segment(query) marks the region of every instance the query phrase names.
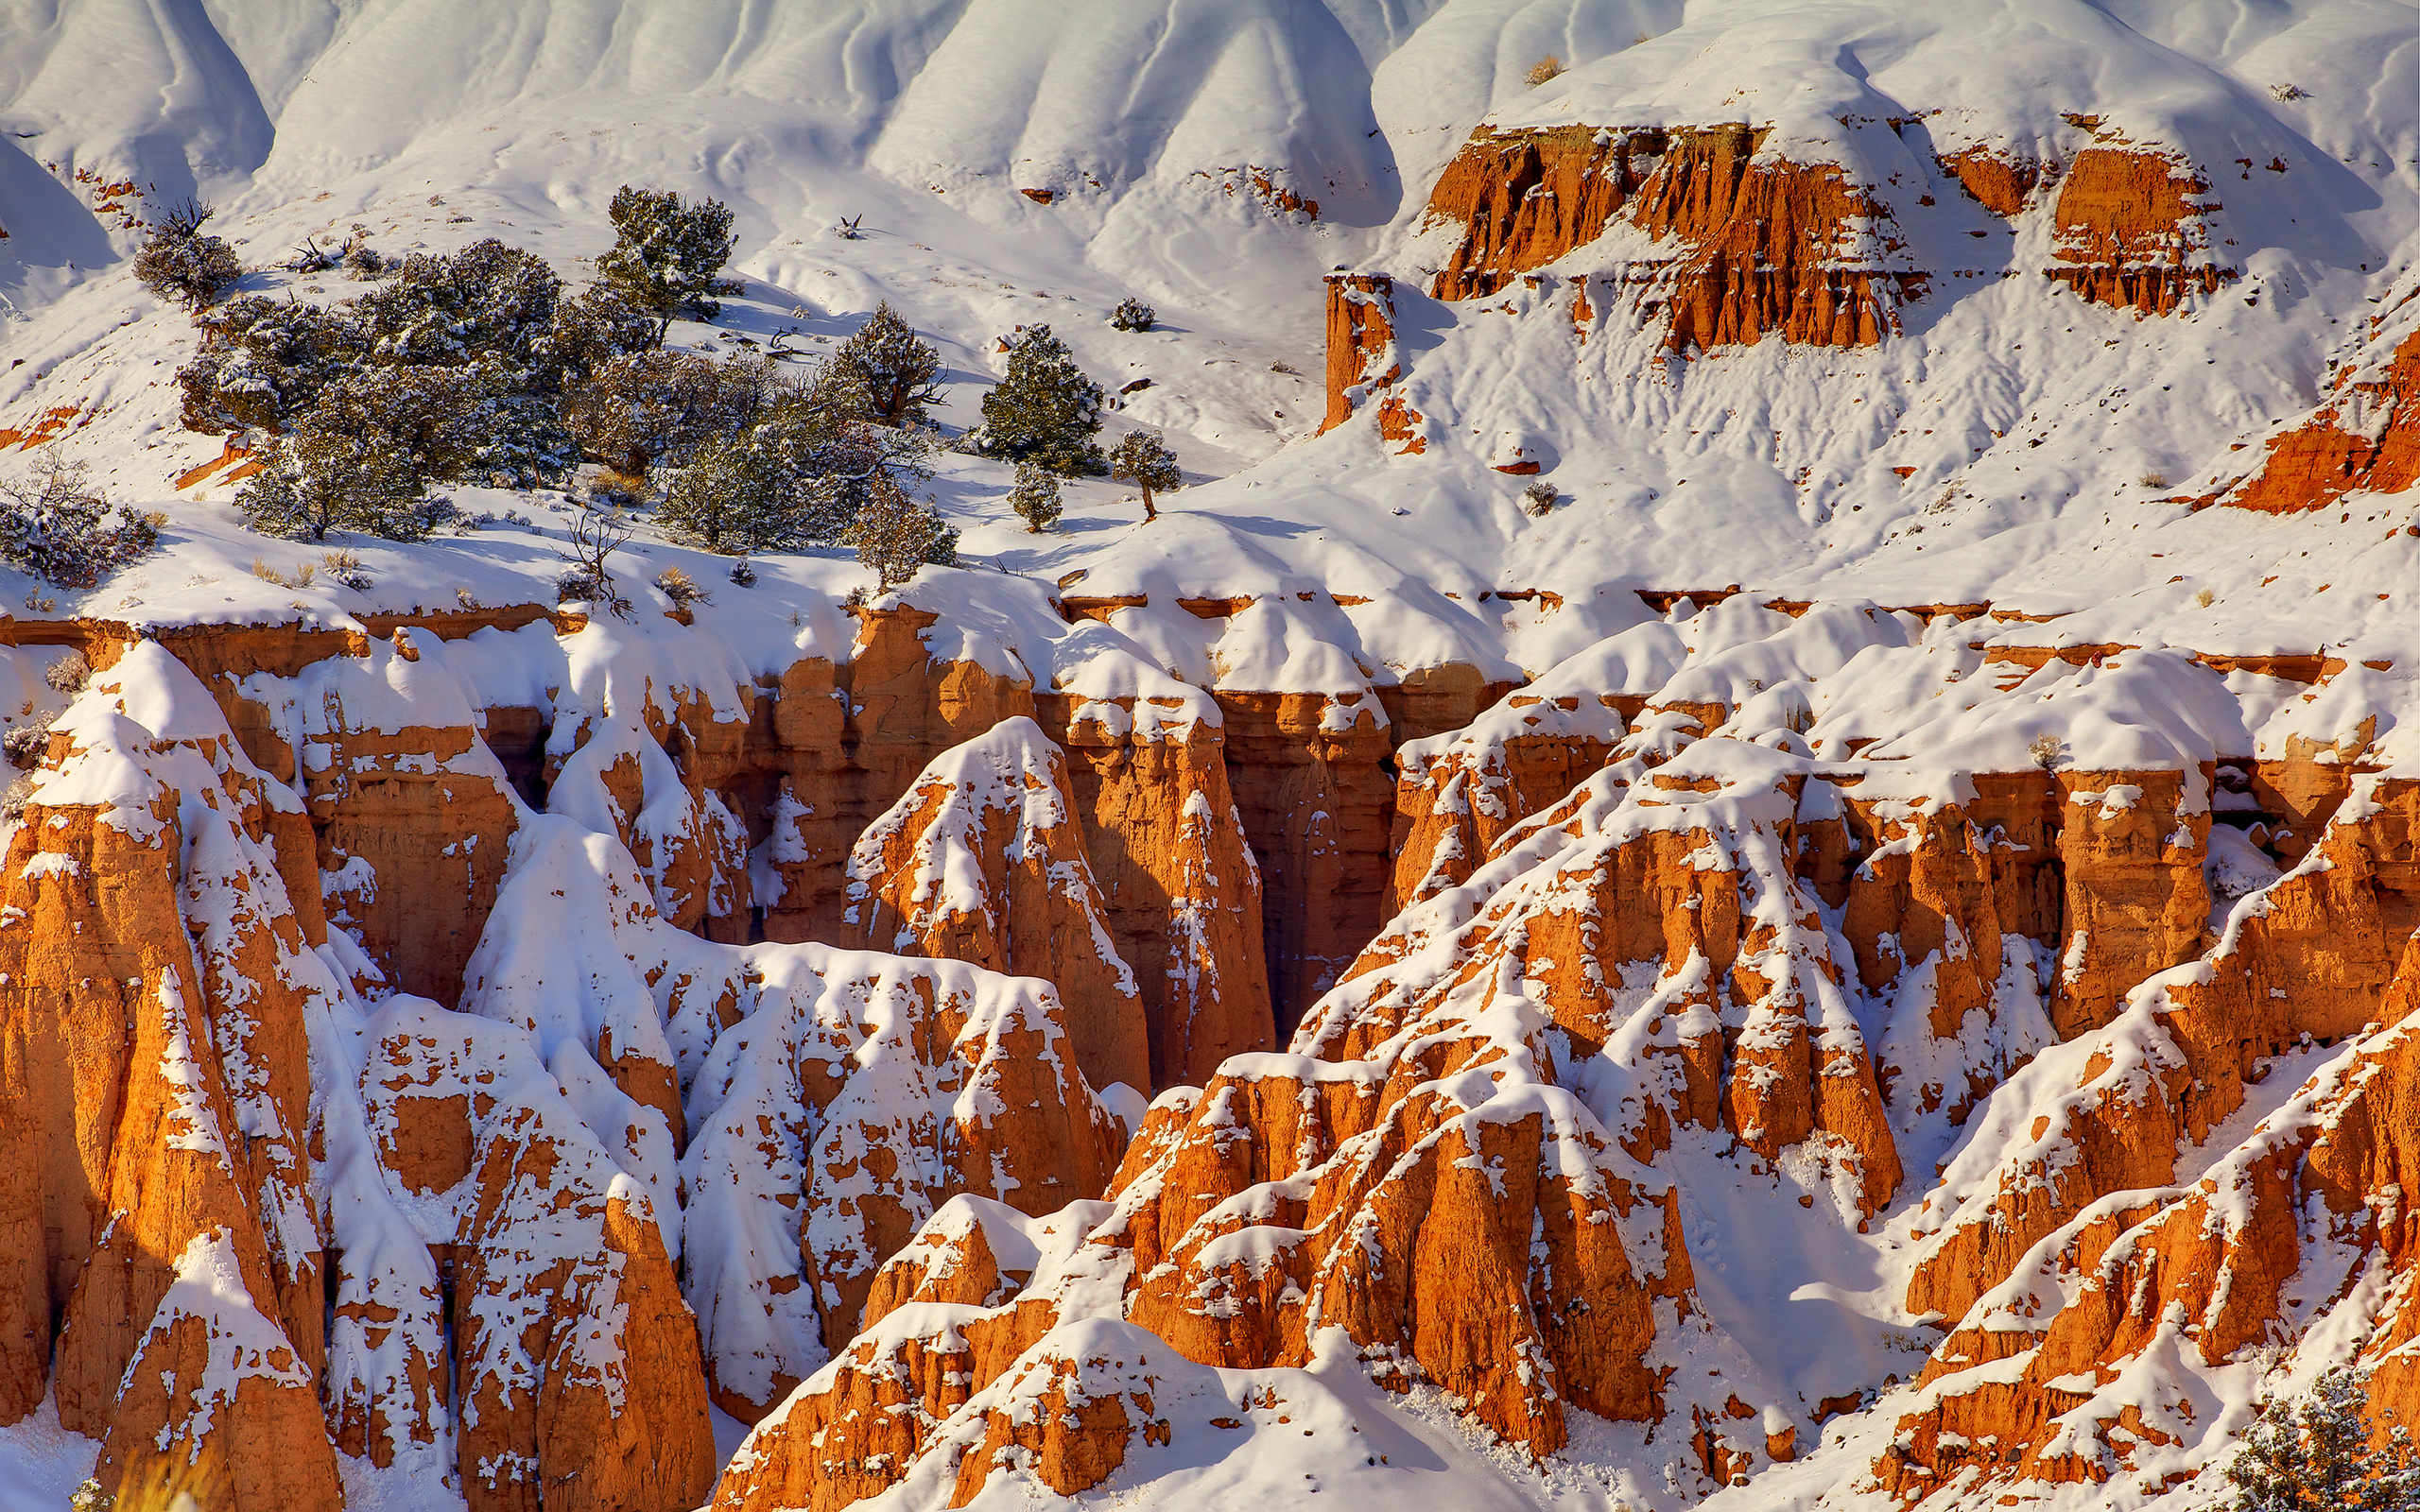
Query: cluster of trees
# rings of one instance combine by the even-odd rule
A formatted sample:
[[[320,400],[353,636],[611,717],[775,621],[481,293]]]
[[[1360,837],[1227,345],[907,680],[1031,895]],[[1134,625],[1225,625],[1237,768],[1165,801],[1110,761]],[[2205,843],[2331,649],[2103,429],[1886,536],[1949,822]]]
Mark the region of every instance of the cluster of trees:
[[[2299,1400],[2264,1402],[2239,1453],[2226,1468],[2235,1493],[2230,1512],[2413,1512],[2420,1507],[2420,1464],[2416,1464],[2408,1432],[2398,1426],[2380,1443],[2375,1443],[2367,1415],[2369,1376],[2354,1366],[2330,1367]]]
[[[729,555],[854,544],[889,588],[925,562],[953,560],[958,534],[911,490],[931,479],[932,417],[944,374],[938,352],[887,304],[826,359],[804,370],[751,354],[718,358],[664,348],[673,318],[711,318],[735,286],[721,274],[732,249],[732,213],[720,203],[625,186],[610,206],[616,244],[597,261],[598,284],[574,296],[540,256],[490,238],[450,254],[415,253],[394,266],[377,258],[357,232],[343,260],[374,286],[332,305],[228,293],[241,270],[226,243],[201,233],[210,210],[192,206],[154,227],[137,262],[146,284],[192,309],[203,340],[178,376],[186,427],[208,434],[260,431],[272,438],[268,457],[234,501],[251,526],[268,534],[319,540],[335,530],[417,541],[459,516],[432,488],[450,482],[530,487],[559,482],[583,461],[601,465],[608,502],[632,503],[661,492],[655,519],[676,540]],[[1108,455],[1097,441],[1104,395],[1046,325],[1014,335],[1006,378],[982,401],[983,421],[962,445],[1020,465],[1012,507],[1039,530],[1059,515],[1056,476],[1110,474],[1140,484],[1149,515],[1155,492],[1179,485],[1174,457],[1157,436],[1139,432]],[[1148,328],[1151,313],[1132,300],[1118,314],[1128,329]]]

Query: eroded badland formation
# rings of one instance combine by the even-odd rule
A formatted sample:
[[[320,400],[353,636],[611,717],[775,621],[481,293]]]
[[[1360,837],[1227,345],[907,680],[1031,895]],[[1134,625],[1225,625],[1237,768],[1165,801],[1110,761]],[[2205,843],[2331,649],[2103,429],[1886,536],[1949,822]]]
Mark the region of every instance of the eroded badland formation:
[[[2311,2],[2255,20],[2043,5],[1825,18],[1775,6],[1571,6],[1547,41],[1458,4],[1279,29],[1297,79],[1361,59],[1354,106],[1295,122],[1226,73],[1251,30],[1160,44],[1270,158],[1118,154],[1107,119],[935,100],[975,49],[1082,95],[1094,42],[999,5],[876,38],[908,75],[862,163],[888,241],[828,238],[824,181],[748,201],[768,248],[720,340],[759,309],[961,298],[959,281],[1092,290],[1091,254],[1189,214],[1248,291],[1135,357],[1129,397],[1199,470],[1149,526],[1104,484],[1050,537],[1005,520],[996,463],[942,466],[962,559],[883,594],[843,552],[771,559],[695,609],[635,583],[630,613],[555,599],[563,501],[527,528],[370,551],[379,588],[247,574],[225,492],[248,453],[178,433],[151,382],[192,340],[174,311],[117,318],[133,284],[19,282],[30,366],[0,411],[0,466],[74,447],[166,507],[170,559],[0,624],[0,701],[20,766],[0,862],[0,1464],[216,1512],[459,1503],[479,1512],[1024,1505],[1028,1496],[1652,1507],[2204,1506],[2261,1395],[2360,1361],[2378,1433],[2419,1423],[2420,947],[2420,649],[2402,609],[2420,559],[2420,183],[2411,173],[2412,17]],[[397,183],[556,141],[486,101]],[[278,146],[244,201],[265,248],[314,215]],[[1007,316],[935,303],[966,389]],[[1208,442],[1230,401],[1291,431]],[[12,240],[64,210],[0,186]],[[37,68],[12,110],[67,136]],[[220,44],[266,79],[270,41],[232,25]],[[1517,76],[1552,41],[1575,67],[1533,90]],[[728,565],[641,534],[648,567]],[[552,100],[527,58],[499,91]]]

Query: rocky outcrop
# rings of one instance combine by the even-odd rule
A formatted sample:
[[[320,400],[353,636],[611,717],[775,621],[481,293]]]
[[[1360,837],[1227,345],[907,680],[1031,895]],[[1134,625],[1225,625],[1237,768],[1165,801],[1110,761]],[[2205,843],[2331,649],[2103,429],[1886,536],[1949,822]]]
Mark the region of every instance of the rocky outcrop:
[[[1435,1382],[1499,1436],[1542,1456],[1564,1445],[1574,1408],[1615,1419],[1686,1426],[1670,1474],[1700,1485],[1728,1482],[1796,1432],[1752,1394],[1754,1373],[1697,1309],[1674,1194],[1647,1163],[1694,1127],[1789,1165],[1853,1213],[1876,1211],[1899,1180],[1897,1159],[1855,1018],[1822,968],[1820,924],[1789,876],[1796,792],[1784,758],[1760,761],[1710,741],[1652,775],[1634,762],[1593,779],[1466,885],[1406,912],[1296,1035],[1295,1055],[1234,1058],[1202,1091],[1160,1099],[1104,1204],[1068,1210],[1021,1283],[1026,1248],[967,1209],[939,1217],[875,1286],[890,1310],[763,1426],[717,1493],[720,1506],[764,1507],[836,1473],[848,1497],[870,1494],[946,1455],[961,1488],[978,1483],[1002,1437],[982,1395],[1015,1370],[1028,1385],[1049,1330],[1094,1317],[1109,1286],[1123,1317],[1193,1361],[1236,1371],[1308,1363],[1319,1328],[1341,1328],[1377,1380]],[[1060,1491],[1086,1488],[1119,1461],[1132,1422],[1071,1423]],[[1619,1074],[1582,1092],[1563,1084],[1563,1067],[1619,1034],[1638,1044]],[[1647,1357],[1690,1362],[1673,1372],[1643,1368]]]
[[[1652,624],[1621,633],[1564,662],[1524,690],[1513,692],[1453,733],[1408,740],[1397,748],[1398,778],[1392,845],[1392,868],[1384,911],[1388,917],[1462,882],[1522,820],[1553,804],[1601,766],[1656,690],[1677,670],[1686,652],[1679,635],[1668,626]]]
[[[2260,465],[2252,475],[2204,502],[2276,514],[2325,508],[2353,490],[2398,493],[2420,480],[2420,329],[2390,345],[2379,341],[2366,360],[2346,365],[2334,375],[2334,397],[2304,422],[2268,439]]]
[[[2054,210],[2056,244],[2048,275],[2096,302],[2156,315],[2169,313],[2194,292],[2207,293],[2237,275],[2214,258],[2207,218],[2217,209],[2206,178],[2180,152],[2133,146],[2110,145],[2083,148],[2066,167]]]
[[[893,954],[959,960],[1051,982],[1058,991],[1078,1065],[1091,1086],[1146,1089],[1152,1084],[1148,1031],[1136,979],[1113,942],[1076,814],[1074,795],[1063,755],[1030,718],[1017,716],[933,759],[907,796],[867,829],[853,850],[848,868],[850,906],[843,919],[856,928],[861,944]]]
[[[1227,765],[1238,812],[1265,888],[1264,936],[1276,1024],[1288,1030],[1340,975],[1384,922],[1391,783],[1380,767],[1392,749],[1385,712],[1372,695],[1221,693]]]
[[[306,1167],[314,1040],[338,986],[304,939],[279,874],[272,815],[292,798],[246,762],[208,697],[159,647],[136,647],[53,728],[53,756],[10,839],[1,935],[0,1228],[11,1235],[0,1294],[0,1418],[15,1421],[53,1393],[64,1427],[104,1439],[104,1486],[191,1490],[206,1505],[245,1509],[339,1501],[333,1451],[318,1425],[316,1386],[327,1356],[320,1304],[326,1248]]]
[[[1921,293],[1927,277],[1901,260],[1888,208],[1832,164],[1804,164],[1762,156],[1763,131],[1740,126],[1675,130],[1566,126],[1518,131],[1479,130],[1442,175],[1429,201],[1427,225],[1459,224],[1463,233],[1432,286],[1437,298],[1454,301],[1494,294],[1517,273],[1553,262],[1599,236],[1616,215],[1657,241],[1674,244],[1674,255],[1629,263],[1622,275],[1643,318],[1663,322],[1666,345],[1677,351],[1753,343],[1771,334],[1802,345],[1873,345],[1895,327],[1897,304]]]
[[[2376,786],[2366,818],[2331,829],[2317,859],[2235,908],[2225,937],[2201,963],[2154,979],[2103,1035],[2070,1047],[2068,1074],[2087,1051],[2083,1118],[2043,1120],[2050,1144],[2022,1145],[2003,1160],[2001,1189],[2027,1168],[2063,1193],[2079,1162],[2095,1177],[2089,1204],[2069,1200],[1999,1247],[1958,1329],[1940,1348],[1875,1475],[1907,1503],[1949,1481],[2094,1483],[2211,1452],[2229,1426],[2200,1409],[2194,1379],[2242,1361],[2250,1346],[2292,1342],[2329,1302],[2361,1287],[2385,1299],[2359,1354],[2380,1361],[2371,1400],[2383,1418],[2411,1411],[2411,1374],[2395,1350],[2412,1333],[2399,1177],[2411,1136],[2412,1042],[2407,1022],[2420,979],[2420,956],[2379,936],[2378,852],[2392,853],[2413,798],[2400,784]],[[2253,1099],[2270,1110],[2239,1143],[2209,1137]],[[2113,1119],[2110,1072],[2132,1058],[2136,1091]]]
[[[1223,722],[1216,703],[1188,689],[1138,678],[1132,692],[1122,680],[1101,687],[1102,697],[1062,691],[1042,697],[1040,713],[1066,750],[1070,782],[1110,936],[1136,974],[1149,1027],[1150,1088],[1200,1084],[1230,1055],[1275,1047],[1264,936],[1263,879],[1230,785]]]
[[[1423,419],[1393,387],[1403,372],[1394,346],[1392,281],[1383,273],[1333,272],[1326,278],[1325,387],[1327,407],[1319,432],[1323,433],[1344,423],[1363,404],[1377,399],[1378,426],[1383,440],[1403,442],[1402,455],[1418,455],[1426,450],[1426,438],[1418,431]]]
[[[464,1495],[475,1512],[514,1512],[563,1505],[593,1509],[692,1505],[712,1479],[715,1458],[696,1322],[682,1299],[662,1221],[643,1184],[625,1172],[632,1158],[600,1144],[595,1129],[615,1127],[596,1086],[559,1058],[552,1074],[523,1032],[400,997],[372,1021],[358,1091],[386,1179],[430,1246],[449,1305],[450,1366]],[[440,1424],[406,1418],[416,1400],[390,1398],[382,1404],[389,1436],[425,1437]]]

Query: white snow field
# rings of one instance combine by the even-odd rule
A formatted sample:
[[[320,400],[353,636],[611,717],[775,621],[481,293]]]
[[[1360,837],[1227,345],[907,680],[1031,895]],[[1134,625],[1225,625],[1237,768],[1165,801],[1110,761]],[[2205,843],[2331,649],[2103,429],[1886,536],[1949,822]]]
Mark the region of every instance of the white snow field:
[[[1007,465],[946,453],[929,492],[962,536],[959,569],[927,569],[902,595],[942,615],[932,646],[1098,698],[1154,687],[1360,694],[1437,665],[1731,704],[1738,735],[1794,760],[1858,749],[1930,773],[2017,766],[2047,730],[2085,767],[2175,766],[2357,739],[2390,771],[2420,763],[2420,541],[2411,497],[2357,492],[2313,514],[2190,509],[2420,324],[2420,7],[2375,0],[0,0],[0,428],[65,422],[52,447],[89,463],[117,500],[165,512],[162,550],[80,594],[0,568],[0,603],[21,619],[353,624],[370,612],[552,601],[572,503],[562,493],[460,487],[450,496],[493,524],[411,546],[352,539],[372,585],[271,582],[320,551],[246,531],[221,481],[176,487],[222,445],[180,428],[174,373],[195,348],[190,320],[134,282],[132,215],[199,197],[251,266],[243,290],[329,302],[360,286],[268,266],[360,222],[389,254],[497,238],[542,252],[576,285],[613,240],[604,207],[625,182],[717,198],[737,212],[739,296],[716,324],[676,323],[677,347],[829,349],[887,299],[943,353],[946,432],[972,425],[1015,327],[1047,322],[1114,395],[1104,441],[1138,425],[1164,429],[1188,478],[1150,525],[1124,485],[1071,481],[1060,528],[1036,536],[1006,507]],[[1602,306],[1581,342],[1568,283],[1670,255],[1624,225],[1496,296],[1445,304],[1422,292],[1457,234],[1423,215],[1435,178],[1478,126],[1640,126],[1770,125],[1763,153],[1837,166],[1890,211],[1842,254],[1929,280],[1877,347],[1755,345],[1675,355],[1653,319]],[[1216,1371],[1115,1320],[1089,1320],[1100,1347],[1149,1358],[1178,1431],[1077,1501],[1100,1507],[1678,1508],[1665,1444],[1591,1418],[1543,1466],[1487,1441],[1433,1391],[1379,1392],[1340,1354],[1310,1371]],[[1865,1478],[1938,1335],[1905,1309],[1917,1178],[1864,1236],[1713,1139],[1668,1158],[1714,1336],[1801,1400],[1879,1393],[1800,1458],[1702,1503],[1717,1512],[1888,1504]],[[1978,145],[2058,159],[2091,139],[2074,121],[2187,157],[2208,176],[2201,255],[2240,274],[2162,317],[2094,304],[2048,277],[2048,215],[1996,220],[1936,161]],[[611,633],[629,663],[773,677],[804,652],[848,657],[843,597],[874,578],[839,549],[757,558],[754,588],[642,524],[623,578],[643,608],[670,608],[646,580],[677,564],[716,590],[692,629],[649,614]],[[1323,275],[1340,266],[1394,276],[1397,355],[1426,451],[1400,455],[1367,409],[1323,436]],[[2001,1128],[2076,1067],[2053,1047],[1965,1125],[1897,1128],[1910,1173],[1993,1167]],[[50,1414],[0,1431],[0,1512],[56,1512],[93,1457]],[[431,655],[455,679],[547,688],[566,654],[548,637],[486,638]],[[2224,1488],[2210,1475],[2067,1487],[2041,1506],[2204,1507]],[[2213,1407],[2177,1461],[2199,1465],[2238,1426],[2263,1382],[2250,1365],[2198,1375]],[[2177,1174],[2184,1187],[2350,1045],[2300,1057]],[[440,1476],[347,1464],[354,1506],[458,1506]],[[2142,647],[2107,666],[2052,662],[2023,680],[1979,676],[1993,644]],[[1901,607],[1986,602],[2026,617],[1928,625],[1915,613],[1784,616],[1773,597]],[[2320,654],[2350,664],[2322,690],[2193,659]],[[1497,463],[1511,447],[1545,459],[1561,501],[1534,517]],[[1658,614],[1635,592],[1736,588],[1736,599]],[[1058,593],[1149,600],[1070,627]],[[1261,1393],[1289,1403],[1290,1426],[1255,1408],[1242,1435],[1207,1424]],[[938,1507],[952,1487],[912,1476],[874,1505]],[[1158,329],[1123,334],[1104,318],[1130,293],[1157,306]],[[976,1506],[1040,1504],[1039,1482],[1001,1474]],[[1255,596],[1250,610],[1203,621],[1177,599]],[[1808,703],[1791,728],[1753,699],[1788,686]],[[2053,1038],[2011,1020],[2011,1064]],[[1535,90],[1523,75],[1550,52],[1571,69]],[[37,663],[0,652],[30,690]]]

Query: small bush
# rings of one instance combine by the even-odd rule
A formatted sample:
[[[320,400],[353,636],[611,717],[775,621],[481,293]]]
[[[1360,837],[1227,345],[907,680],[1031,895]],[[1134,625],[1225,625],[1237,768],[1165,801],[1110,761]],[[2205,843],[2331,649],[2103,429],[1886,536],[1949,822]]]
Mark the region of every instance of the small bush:
[[[2293,83],[2288,82],[2271,85],[2271,92],[2275,98],[2281,102],[2291,102],[2308,97],[2308,93]]]
[[[1148,332],[1155,326],[1156,315],[1154,308],[1131,295],[1118,304],[1109,318],[1109,323],[1115,329],[1132,332]]]
[[[1011,509],[1026,521],[1029,533],[1040,533],[1051,527],[1063,512],[1058,479],[1052,473],[1031,463],[1020,463],[1017,468],[1014,482],[1008,498]]]
[[[1542,517],[1549,511],[1559,496],[1558,490],[1552,483],[1541,478],[1532,481],[1524,488],[1522,494],[1527,511],[1533,516]]]
[[[131,514],[114,506],[90,480],[86,464],[66,461],[53,451],[39,453],[27,480],[0,483],[0,559],[58,588],[82,589],[157,546],[161,516]]]
[[[2169,479],[2164,472],[2157,471],[2148,471],[2138,479],[2140,486],[2150,489],[2163,489],[2169,486]]]
[[[2239,1452],[2226,1469],[2236,1495],[2229,1512],[2410,1512],[2420,1505],[2420,1468],[2414,1465],[2408,1430],[2395,1428],[2385,1446],[2373,1449],[2367,1418],[2368,1376],[2341,1365],[2324,1373],[2299,1402],[2264,1401]]]
[[[2193,597],[2193,603],[2200,608],[2210,608],[2215,601],[2215,591],[2206,586],[2198,590]]]
[[[54,691],[72,696],[80,693],[89,683],[92,674],[90,662],[81,651],[72,650],[51,663],[44,671],[43,681]]]
[[[568,549],[559,556],[569,565],[557,578],[559,601],[581,600],[603,608],[616,617],[627,618],[631,610],[629,599],[618,592],[609,560],[631,538],[634,528],[618,512],[582,511],[574,517],[567,543]]]
[[[325,271],[340,265],[341,253],[320,247],[315,238],[306,238],[304,244],[295,251],[282,266],[285,271],[304,275]]]
[[[753,587],[758,579],[757,573],[751,562],[744,558],[733,562],[727,576],[734,585],[744,588]]]
[[[1525,77],[1527,84],[1532,88],[1541,87],[1566,72],[1565,65],[1558,55],[1548,54],[1542,57],[1532,64]]]
[[[940,397],[942,369],[937,350],[921,339],[885,301],[869,319],[836,351],[818,381],[844,387],[871,420],[889,425],[930,423],[926,408]]]
[[[2067,759],[2067,743],[2055,733],[2046,731],[2036,736],[2030,744],[2028,749],[2035,766],[2047,774]]]
[[[711,595],[681,567],[667,567],[653,579],[653,586],[671,599],[677,609],[686,610],[695,605],[711,603]]]
[[[321,553],[321,562],[332,580],[355,591],[365,591],[373,586],[374,579],[366,570],[357,555],[348,551],[332,550]]]
[[[243,274],[242,265],[231,247],[222,239],[201,233],[200,227],[216,214],[214,207],[188,201],[150,227],[132,263],[137,281],[156,296],[197,313],[216,303]]]

